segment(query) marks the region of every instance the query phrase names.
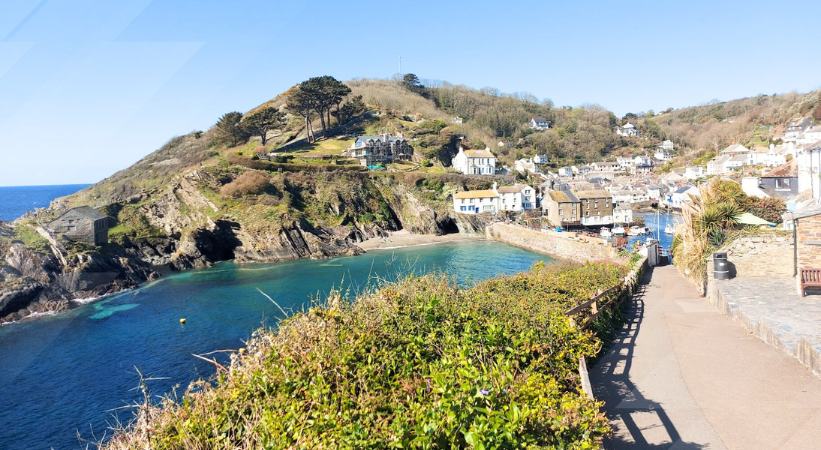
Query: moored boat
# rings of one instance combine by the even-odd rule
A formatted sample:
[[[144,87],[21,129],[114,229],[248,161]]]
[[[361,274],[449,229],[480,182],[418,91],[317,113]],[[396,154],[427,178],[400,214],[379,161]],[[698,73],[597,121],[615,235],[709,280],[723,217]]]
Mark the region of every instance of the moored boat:
[[[612,233],[612,235],[625,235],[626,231],[624,227],[619,225],[620,226],[614,226],[611,231]]]
[[[612,233],[610,229],[606,227],[602,227],[600,230],[600,236],[604,238],[608,238],[612,236]]]
[[[674,232],[674,227],[670,224],[669,223],[665,225],[664,232],[666,234],[672,235],[675,231]]]

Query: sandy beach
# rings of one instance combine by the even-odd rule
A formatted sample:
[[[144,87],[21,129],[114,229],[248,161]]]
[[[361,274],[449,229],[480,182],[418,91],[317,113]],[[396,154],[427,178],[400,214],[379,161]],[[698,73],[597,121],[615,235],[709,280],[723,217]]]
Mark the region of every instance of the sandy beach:
[[[428,245],[450,242],[457,242],[481,239],[485,238],[480,234],[466,234],[458,233],[442,235],[420,234],[415,234],[411,233],[406,230],[393,232],[387,237],[383,238],[379,237],[369,239],[358,244],[359,247],[367,251],[383,249],[390,249]]]

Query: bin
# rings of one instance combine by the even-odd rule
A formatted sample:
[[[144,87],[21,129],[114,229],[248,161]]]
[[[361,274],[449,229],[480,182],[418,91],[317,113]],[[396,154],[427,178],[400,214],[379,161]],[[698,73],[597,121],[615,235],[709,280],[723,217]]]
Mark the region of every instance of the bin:
[[[730,264],[727,258],[727,253],[722,252],[718,252],[713,254],[714,272],[714,278],[717,280],[726,280],[731,278],[730,268]]]

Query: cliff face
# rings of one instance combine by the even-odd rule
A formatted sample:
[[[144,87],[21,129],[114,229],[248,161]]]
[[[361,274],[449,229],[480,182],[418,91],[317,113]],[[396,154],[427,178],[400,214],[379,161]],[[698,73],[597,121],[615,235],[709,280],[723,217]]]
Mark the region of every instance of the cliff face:
[[[195,168],[175,176],[165,185],[136,192],[130,189],[114,195],[91,191],[56,201],[51,209],[28,216],[13,224],[0,224],[0,321],[16,320],[35,313],[67,309],[81,299],[99,296],[130,288],[168,272],[208,266],[218,261],[233,260],[240,262],[275,262],[300,258],[319,258],[362,253],[357,243],[369,238],[383,236],[391,231],[406,229],[413,233],[438,234],[481,231],[484,227],[480,220],[454,216],[449,208],[448,195],[461,181],[452,175],[432,182],[424,176],[407,177],[400,175],[338,172],[292,173],[264,172],[236,165]],[[15,238],[15,227],[35,227],[61,211],[94,198],[98,201],[94,206],[107,212],[117,223],[110,231],[110,244],[97,247],[84,247],[61,241],[55,245],[35,246]],[[266,186],[236,195],[225,194],[225,186],[235,182],[246,172],[261,172]]]

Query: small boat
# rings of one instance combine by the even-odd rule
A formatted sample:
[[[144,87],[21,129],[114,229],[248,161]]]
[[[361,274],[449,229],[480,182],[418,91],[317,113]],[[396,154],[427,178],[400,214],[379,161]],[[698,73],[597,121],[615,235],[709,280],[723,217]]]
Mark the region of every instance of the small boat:
[[[612,233],[609,228],[605,227],[602,227],[600,230],[600,236],[604,238],[608,238],[612,236]]]
[[[666,224],[664,229],[664,233],[670,235],[674,234],[675,231],[673,226],[672,225],[668,223],[669,224]]]
[[[635,226],[631,226],[627,232],[628,236],[638,236],[642,235],[647,234],[648,231],[646,227]]]
[[[620,226],[614,226],[611,231],[612,231],[612,235],[621,235],[621,236],[625,235],[626,232],[624,227],[619,225]]]

